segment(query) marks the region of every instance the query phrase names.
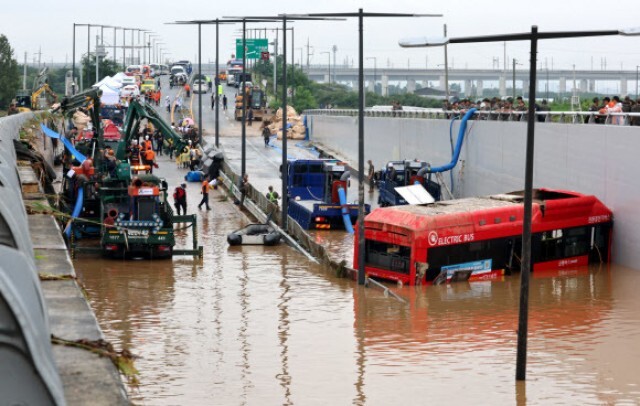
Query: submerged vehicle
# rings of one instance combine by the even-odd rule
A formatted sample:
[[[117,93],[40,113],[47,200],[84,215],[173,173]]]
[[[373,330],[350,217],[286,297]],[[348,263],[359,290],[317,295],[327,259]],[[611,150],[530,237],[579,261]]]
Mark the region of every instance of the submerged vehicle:
[[[140,174],[136,177],[127,188],[126,192],[119,187],[105,186],[101,192],[104,196],[101,200],[101,213],[106,214],[102,225],[101,242],[103,254],[107,256],[119,258],[130,256],[142,256],[150,258],[170,258],[173,254],[173,248],[175,244],[173,229],[172,213],[168,199],[168,186],[165,180],[149,174],[145,175]]]
[[[407,284],[431,283],[442,273],[445,279],[457,278],[456,273],[471,271],[469,280],[490,280],[498,278],[505,273],[520,269],[523,221],[523,191],[503,194],[446,201],[425,205],[405,205],[375,209],[365,219],[365,274],[371,277],[397,281]],[[610,262],[612,222],[612,211],[595,197],[570,191],[546,189],[534,189],[532,227],[532,271],[538,271],[586,265],[591,262]],[[358,245],[355,241],[354,264],[357,268]]]
[[[427,172],[429,167],[428,163],[418,160],[405,160],[403,161],[391,161],[386,164],[385,169],[379,172],[379,180],[377,184],[379,189],[378,204],[382,207],[408,204],[405,199],[395,188],[417,184],[422,185],[431,196],[437,201],[441,199],[441,186],[436,182],[431,179],[431,173]]]
[[[343,162],[333,159],[316,159],[312,160],[295,160],[288,163],[288,189],[289,195],[288,214],[305,229],[346,229],[351,231],[353,223],[357,220],[359,209],[356,203],[347,203],[347,191],[350,174]],[[370,212],[370,206],[365,204],[365,213]]]
[[[245,227],[228,234],[227,239],[229,245],[264,245],[269,246],[278,244],[281,238],[281,234],[268,224],[250,224]]]

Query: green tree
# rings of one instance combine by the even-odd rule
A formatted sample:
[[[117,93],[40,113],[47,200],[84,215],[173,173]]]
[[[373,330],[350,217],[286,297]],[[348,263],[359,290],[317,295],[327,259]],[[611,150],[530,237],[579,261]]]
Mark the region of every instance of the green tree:
[[[96,80],[95,74],[96,72],[95,55],[90,55],[88,58],[85,54],[81,62],[82,66],[83,84],[85,89],[107,76],[112,76],[121,71],[121,66],[111,59],[101,58],[99,65],[99,76],[101,77]],[[87,78],[89,78],[89,83],[87,83]]]
[[[6,36],[3,33],[0,37],[0,108],[6,109],[15,96],[20,84],[19,70],[17,61],[13,57],[14,52]]]

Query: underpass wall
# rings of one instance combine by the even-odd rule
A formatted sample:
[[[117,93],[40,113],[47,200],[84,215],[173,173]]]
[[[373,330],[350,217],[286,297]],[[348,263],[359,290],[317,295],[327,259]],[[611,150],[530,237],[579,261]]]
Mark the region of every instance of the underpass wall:
[[[536,123],[534,175],[533,186],[572,190],[596,196],[613,210],[615,225],[613,254],[614,262],[640,270],[640,192],[640,161],[637,157],[640,146],[640,127],[546,123]],[[493,194],[523,189],[526,139],[526,122],[470,121],[466,138],[462,148],[459,161],[453,171],[453,194],[458,197]],[[365,122],[365,161],[371,159],[378,170],[388,161],[415,158],[428,161],[434,166],[451,162],[450,120],[366,117]],[[356,116],[308,116],[311,141],[320,144],[328,151],[347,159],[352,166],[357,166],[358,121]],[[460,124],[458,119],[453,125],[453,146],[456,142]],[[451,188],[450,176],[447,172],[444,176],[445,183]]]

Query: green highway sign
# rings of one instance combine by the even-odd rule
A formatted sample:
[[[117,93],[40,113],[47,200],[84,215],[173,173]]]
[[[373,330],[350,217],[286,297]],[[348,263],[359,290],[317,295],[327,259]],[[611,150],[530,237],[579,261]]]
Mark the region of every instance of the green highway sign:
[[[254,38],[250,39],[246,39],[245,41],[247,52],[246,59],[260,59],[261,55],[261,52],[265,52],[268,51],[268,40],[259,38]],[[241,59],[243,58],[244,52],[242,46],[242,39],[236,39],[236,58]]]

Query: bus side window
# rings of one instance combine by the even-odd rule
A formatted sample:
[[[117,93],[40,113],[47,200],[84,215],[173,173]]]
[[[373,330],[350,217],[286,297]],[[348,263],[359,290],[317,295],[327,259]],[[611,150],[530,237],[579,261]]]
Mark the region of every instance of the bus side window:
[[[565,249],[564,256],[569,257],[583,255],[587,254],[589,250],[590,240],[590,228],[586,227],[579,227],[577,228],[567,229],[564,240],[565,244]]]

